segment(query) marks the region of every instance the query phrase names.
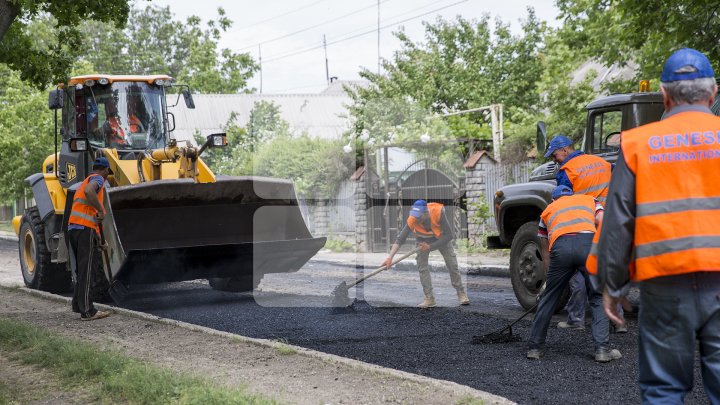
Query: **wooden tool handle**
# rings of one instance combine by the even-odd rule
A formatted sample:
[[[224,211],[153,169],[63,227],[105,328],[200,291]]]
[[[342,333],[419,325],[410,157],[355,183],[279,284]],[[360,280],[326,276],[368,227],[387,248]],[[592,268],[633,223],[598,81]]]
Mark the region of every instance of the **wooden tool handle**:
[[[373,271],[369,274],[360,278],[354,282],[348,285],[348,288],[356,285],[371,277],[389,268],[383,265]],[[409,252],[405,254],[397,259],[391,263],[391,266],[396,264],[401,261],[416,253],[421,249],[416,248]]]

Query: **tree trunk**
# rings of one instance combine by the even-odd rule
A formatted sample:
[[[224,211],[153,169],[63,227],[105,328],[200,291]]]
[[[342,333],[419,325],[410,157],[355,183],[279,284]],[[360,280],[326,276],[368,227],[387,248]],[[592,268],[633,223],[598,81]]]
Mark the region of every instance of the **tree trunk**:
[[[0,42],[3,38],[8,29],[19,13],[20,7],[16,5],[8,0],[0,0]]]

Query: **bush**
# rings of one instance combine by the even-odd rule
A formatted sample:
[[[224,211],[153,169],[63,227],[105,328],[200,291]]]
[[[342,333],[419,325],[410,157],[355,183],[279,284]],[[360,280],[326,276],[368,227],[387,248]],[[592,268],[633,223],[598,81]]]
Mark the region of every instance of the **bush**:
[[[350,243],[343,240],[329,238],[325,244],[325,248],[330,250],[334,252],[354,252],[355,250],[354,246]]]

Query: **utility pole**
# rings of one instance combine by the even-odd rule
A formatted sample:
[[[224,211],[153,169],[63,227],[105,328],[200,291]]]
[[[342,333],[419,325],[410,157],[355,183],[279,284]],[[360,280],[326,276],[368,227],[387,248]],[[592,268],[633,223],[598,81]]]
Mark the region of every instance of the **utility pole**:
[[[328,85],[330,84],[329,71],[329,67],[327,53],[327,48],[326,37],[324,33],[323,35],[323,44],[325,56],[325,63],[326,77],[326,81]]]
[[[380,49],[380,0],[377,0],[377,54],[378,72],[377,70],[378,75],[380,74],[381,70]]]
[[[261,95],[262,93],[263,81],[262,62],[261,50],[261,46],[262,45],[258,44],[259,65],[260,86],[259,91]]]

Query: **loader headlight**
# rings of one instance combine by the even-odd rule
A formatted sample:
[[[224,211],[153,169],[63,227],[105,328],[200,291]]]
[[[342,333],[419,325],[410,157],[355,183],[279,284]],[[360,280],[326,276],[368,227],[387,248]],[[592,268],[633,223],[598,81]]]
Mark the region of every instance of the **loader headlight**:
[[[98,81],[99,84],[102,85],[107,85],[109,82],[110,81],[106,78],[99,78]]]
[[[91,87],[95,85],[95,80],[91,79],[86,79],[84,83],[86,87]]]
[[[222,147],[227,146],[227,142],[226,133],[218,133],[220,134],[215,134],[209,135],[207,139],[208,139],[209,146],[214,147]]]
[[[162,86],[171,84],[167,81],[163,79],[156,79],[154,82],[155,85]]]
[[[72,138],[69,142],[70,150],[74,152],[81,151],[87,151],[88,149],[88,140],[84,138]]]

